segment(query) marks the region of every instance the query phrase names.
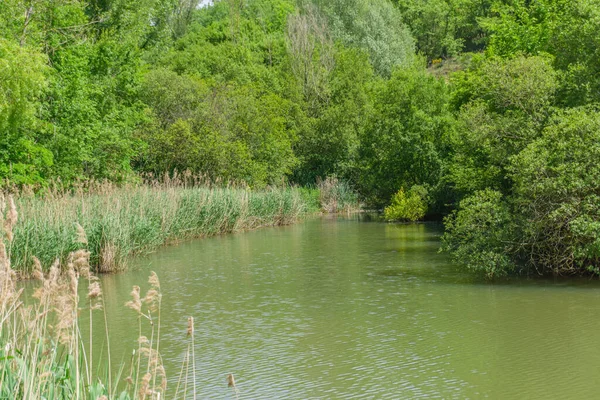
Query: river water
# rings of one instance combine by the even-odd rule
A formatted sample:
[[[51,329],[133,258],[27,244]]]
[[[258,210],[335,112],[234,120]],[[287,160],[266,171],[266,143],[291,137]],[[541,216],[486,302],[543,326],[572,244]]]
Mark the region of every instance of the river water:
[[[198,398],[217,399],[232,398],[232,391],[226,386],[226,374],[235,373],[240,399],[333,399],[486,398],[575,399],[600,397],[600,285],[591,281],[564,282],[521,280],[493,284],[480,281],[457,270],[439,250],[440,226],[425,224],[403,225],[369,222],[359,216],[313,219],[296,225],[204,239],[166,248],[135,260],[132,272],[102,277],[114,364],[129,359],[137,343],[137,322],[132,311],[123,307],[134,283],[146,290],[149,271],[158,273],[163,293],[161,351],[173,390],[190,340],[186,338],[187,317],[195,317],[195,355]]]

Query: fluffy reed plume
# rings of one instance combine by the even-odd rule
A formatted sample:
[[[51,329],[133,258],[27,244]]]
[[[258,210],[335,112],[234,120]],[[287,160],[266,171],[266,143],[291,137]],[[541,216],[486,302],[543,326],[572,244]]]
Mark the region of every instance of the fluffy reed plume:
[[[34,266],[32,275],[33,279],[40,281],[44,281],[44,275],[42,269],[41,263],[38,258],[34,256],[33,259],[33,264]]]
[[[232,387],[234,391],[234,393],[237,400],[239,397],[239,392],[236,385],[235,378],[233,374],[228,374],[226,379],[228,384],[228,387]]]
[[[130,294],[131,294],[132,300],[128,301],[125,305],[127,307],[135,311],[139,314],[143,313],[142,312],[142,304],[140,296],[140,287],[136,285],[134,285],[132,290]]]
[[[18,216],[15,203],[13,196],[8,196],[8,210],[5,217],[4,222],[4,229],[8,242],[12,242],[14,237],[13,230],[17,222]]]
[[[86,232],[85,231],[82,226],[78,223],[76,223],[77,237],[76,242],[77,242],[84,245],[88,245],[88,241]]]
[[[102,303],[101,298],[102,294],[102,290],[98,281],[94,280],[89,284],[88,289],[88,298],[90,302],[90,310],[95,311],[93,310],[98,310],[102,309]]]
[[[160,283],[157,274],[153,271],[152,271],[149,277],[148,282],[154,289],[159,290],[160,290]]]
[[[228,387],[234,387],[236,386],[235,381],[234,375],[232,374],[228,374],[226,380],[227,378]]]
[[[193,335],[194,331],[194,318],[192,317],[188,317],[188,323],[187,332],[187,336],[190,337]]]
[[[150,388],[150,381],[152,377],[151,373],[146,373],[142,378],[138,396],[138,399],[143,400],[147,397],[147,396],[152,395],[153,391]]]
[[[74,268],[83,278],[90,279],[92,275],[91,276],[90,263],[90,257],[91,253],[87,250],[83,249],[78,250],[78,251],[71,253],[70,257],[69,257],[72,263]]]

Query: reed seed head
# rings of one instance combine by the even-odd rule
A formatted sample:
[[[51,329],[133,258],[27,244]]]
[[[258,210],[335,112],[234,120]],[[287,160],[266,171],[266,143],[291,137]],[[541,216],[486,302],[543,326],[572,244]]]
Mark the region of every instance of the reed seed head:
[[[194,319],[193,317],[189,317],[188,320],[187,332],[187,336],[193,336],[194,332]]]
[[[154,289],[159,290],[160,290],[160,283],[157,274],[153,271],[152,271],[149,277],[148,281],[149,283]]]
[[[157,377],[158,375],[161,379],[160,383],[160,387],[163,392],[165,392],[167,388],[167,378],[165,369],[163,365],[159,365],[156,371]]]
[[[102,295],[102,290],[97,278],[92,280],[88,287],[88,298],[90,302],[90,309],[93,311],[102,309],[102,303],[101,299]]]
[[[141,314],[141,307],[142,305],[140,295],[140,287],[136,285],[133,288],[131,293],[132,299],[125,304],[126,307],[130,308],[135,311],[139,314]]]
[[[233,374],[228,374],[226,380],[227,378],[228,387],[236,387],[236,384],[235,379]]]
[[[33,272],[32,277],[37,280],[42,281],[44,280],[44,275],[42,269],[41,263],[38,258],[34,256],[33,259]]]
[[[150,379],[151,381],[152,376],[150,373],[146,373],[143,377],[141,382],[138,396],[140,400],[145,398],[147,396],[152,394],[152,392],[149,387]]]
[[[88,241],[86,233],[83,227],[78,223],[76,223],[77,236],[76,241],[79,243],[86,245],[88,244]]]
[[[8,197],[8,210],[6,214],[6,217],[4,221],[4,228],[6,236],[9,242],[13,242],[12,241],[14,237],[13,232],[14,227],[17,223],[18,215],[15,203],[12,195]]]

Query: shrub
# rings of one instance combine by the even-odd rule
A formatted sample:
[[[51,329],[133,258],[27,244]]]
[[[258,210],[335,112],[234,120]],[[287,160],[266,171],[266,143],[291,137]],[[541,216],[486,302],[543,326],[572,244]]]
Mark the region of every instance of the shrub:
[[[508,245],[510,214],[509,209],[504,200],[501,193],[490,189],[486,189],[466,198],[460,204],[459,209],[445,219],[446,231],[443,237],[443,250],[451,251],[455,261],[471,270],[484,273],[489,278],[505,274],[510,271],[514,270],[514,266],[509,255],[511,251]]]
[[[521,245],[523,259],[539,273],[551,273],[556,275],[581,274],[590,271],[598,274],[600,263],[600,167],[598,163],[600,156],[600,115],[596,110],[574,109],[555,114],[539,139],[533,142],[511,161],[509,175],[513,183],[514,220],[522,226],[516,239]]]
[[[427,211],[427,189],[419,185],[414,185],[406,194],[402,187],[392,198],[391,205],[385,208],[384,213],[384,217],[386,221],[416,221],[422,219],[425,215]]]
[[[510,187],[506,195],[488,188],[474,193],[460,203],[458,211],[446,219],[446,232],[444,236],[444,248],[452,252],[455,260],[472,270],[481,271],[490,277],[514,271],[523,272],[533,272],[542,275],[600,274],[600,168],[597,161],[600,157],[600,114],[594,109],[582,108],[554,113],[539,137],[531,142],[520,152],[509,159],[507,169]]]

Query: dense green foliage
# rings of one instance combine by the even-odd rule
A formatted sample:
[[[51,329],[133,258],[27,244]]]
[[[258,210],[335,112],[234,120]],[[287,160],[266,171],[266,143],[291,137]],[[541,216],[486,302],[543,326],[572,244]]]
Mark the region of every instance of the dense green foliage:
[[[594,75],[598,64],[589,58],[597,50],[598,30],[594,28],[600,3],[593,1],[569,1],[550,0],[532,2],[518,1],[495,3],[494,13],[482,23],[491,35],[485,54],[474,58],[468,69],[454,75],[453,105],[457,118],[452,140],[453,154],[449,162],[447,180],[462,200],[455,211],[446,221],[445,247],[451,251],[460,263],[491,276],[501,275],[513,271],[561,274],[598,273],[597,226],[599,220],[597,212],[596,148],[599,142],[596,88],[600,81]]]
[[[462,51],[475,51],[483,49],[487,40],[486,29],[480,23],[480,19],[490,16],[493,0],[394,0],[406,22],[409,26],[416,40],[418,50],[430,60],[450,57],[458,55]]]
[[[413,222],[421,219],[426,215],[427,209],[427,191],[424,187],[415,185],[406,194],[403,188],[393,195],[389,206],[384,209],[384,217],[386,221],[411,221]]]
[[[285,182],[311,187],[331,176],[358,192],[367,206],[383,209],[402,188],[423,187],[428,216],[446,216],[445,244],[459,263],[492,276],[510,272],[536,272],[542,274],[598,273],[597,227],[595,157],[599,94],[600,0],[343,0],[221,0],[202,6],[196,1],[11,0],[0,4],[0,178],[9,185],[33,184],[43,186],[56,179],[69,183],[92,178],[127,182],[142,173],[160,174],[186,170],[205,175],[212,180],[243,181],[255,189]],[[302,193],[316,201],[316,194],[308,189]]]
[[[16,201],[21,220],[14,230],[14,238],[10,250],[13,268],[27,274],[32,266],[31,260],[34,255],[48,267],[58,256],[62,260],[79,246],[76,239],[82,227],[86,234],[91,264],[95,271],[110,272],[122,269],[131,255],[143,253],[173,241],[202,237],[269,226],[285,225],[293,222],[306,211],[308,205],[297,189],[289,188],[254,191],[246,188],[217,188],[206,186],[189,187],[182,182],[172,182],[122,187],[106,184],[80,191],[74,196],[67,192],[49,192],[45,198],[22,195]]]

